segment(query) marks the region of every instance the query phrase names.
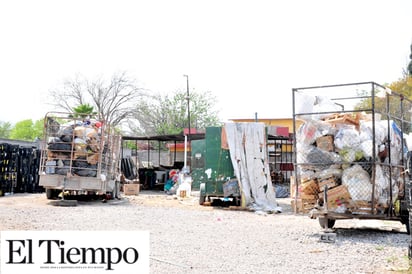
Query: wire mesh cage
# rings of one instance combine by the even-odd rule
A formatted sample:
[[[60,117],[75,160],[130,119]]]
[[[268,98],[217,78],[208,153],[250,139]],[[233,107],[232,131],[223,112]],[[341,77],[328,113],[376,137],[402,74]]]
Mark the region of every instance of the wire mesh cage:
[[[300,205],[309,205],[304,209],[315,211],[320,214],[337,214],[334,218],[369,217],[399,218],[405,215],[399,205],[406,199],[405,184],[409,182],[407,167],[408,156],[412,142],[408,141],[411,130],[411,120],[412,102],[402,95],[374,82],[359,83],[300,88],[293,89],[293,112],[295,137],[294,141],[295,163],[295,197],[300,200]]]
[[[114,189],[113,183],[119,176],[120,164],[121,136],[112,132],[110,127],[93,117],[77,117],[68,113],[51,112],[46,115],[44,122],[44,138],[42,146],[42,154],[39,173],[41,177],[40,184],[47,188],[64,189],[76,191],[92,191],[105,192]]]

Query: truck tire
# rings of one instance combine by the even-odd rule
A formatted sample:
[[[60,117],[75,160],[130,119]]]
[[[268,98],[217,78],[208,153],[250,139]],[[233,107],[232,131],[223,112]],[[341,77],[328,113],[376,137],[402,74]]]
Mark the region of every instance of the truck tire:
[[[59,190],[53,189],[46,189],[46,195],[47,199],[51,200],[54,199],[58,198]]]
[[[199,202],[199,205],[203,205],[205,203],[206,199],[206,188],[205,183],[201,183],[200,186]]]
[[[400,210],[399,208],[400,214],[401,223],[405,225],[407,232],[407,234],[410,234],[410,226],[411,216],[410,218],[411,213],[409,208],[409,204],[410,202],[408,196],[410,196],[410,194],[407,194],[409,191],[409,189],[407,193],[406,191],[407,196],[406,194],[405,200],[404,200],[399,203]]]

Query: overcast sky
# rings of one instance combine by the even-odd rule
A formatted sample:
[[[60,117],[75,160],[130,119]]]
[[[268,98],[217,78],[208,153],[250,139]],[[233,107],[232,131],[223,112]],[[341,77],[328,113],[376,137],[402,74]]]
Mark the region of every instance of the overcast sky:
[[[354,0],[338,1],[296,0],[280,1],[170,0],[166,1],[84,0],[57,1],[31,0],[0,0],[0,88],[1,94],[0,121],[16,122],[25,119],[39,120],[51,108],[44,104],[49,90],[61,84],[64,79],[79,73],[91,78],[103,75],[110,76],[117,71],[126,71],[138,80],[141,87],[152,91],[165,93],[186,89],[186,79],[183,75],[188,74],[191,91],[211,91],[217,98],[216,106],[222,121],[232,118],[253,118],[256,111],[259,118],[292,118],[292,88],[296,87],[364,81],[373,81],[383,84],[397,80],[408,63],[412,38],[412,0]]]

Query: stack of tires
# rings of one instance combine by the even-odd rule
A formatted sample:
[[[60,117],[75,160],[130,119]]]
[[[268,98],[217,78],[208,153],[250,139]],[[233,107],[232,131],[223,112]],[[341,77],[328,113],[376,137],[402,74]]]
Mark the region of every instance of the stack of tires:
[[[97,175],[100,147],[100,138],[97,129],[94,125],[84,123],[86,124],[76,124],[65,126],[59,131],[58,131],[56,136],[51,137],[47,147],[47,158],[48,162],[45,164],[52,168],[49,173],[62,175],[66,175],[69,173],[85,177],[96,177]]]
[[[1,143],[0,146],[0,196],[3,196],[7,194],[13,193],[16,186],[17,181],[18,161],[18,155],[19,145],[13,145],[6,143]]]
[[[7,143],[0,143],[0,196],[7,195],[13,193],[23,193],[27,192],[31,193],[40,192],[44,192],[43,188],[39,186],[39,177],[40,151],[37,149],[29,147],[22,147],[19,145]]]
[[[17,181],[15,192],[22,193],[28,192],[29,193],[35,193],[42,192],[45,190],[39,186],[39,177],[40,151],[33,148],[20,147],[19,150],[19,157],[18,155],[19,162],[18,166]]]

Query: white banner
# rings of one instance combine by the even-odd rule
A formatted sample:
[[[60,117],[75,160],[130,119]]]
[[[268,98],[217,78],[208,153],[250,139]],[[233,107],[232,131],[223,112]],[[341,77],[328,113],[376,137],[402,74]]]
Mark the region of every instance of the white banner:
[[[143,231],[1,231],[1,244],[0,273],[6,274],[10,273],[53,274],[67,274],[71,273],[82,274],[97,274],[108,273],[112,274],[139,273],[149,273],[149,231]]]

